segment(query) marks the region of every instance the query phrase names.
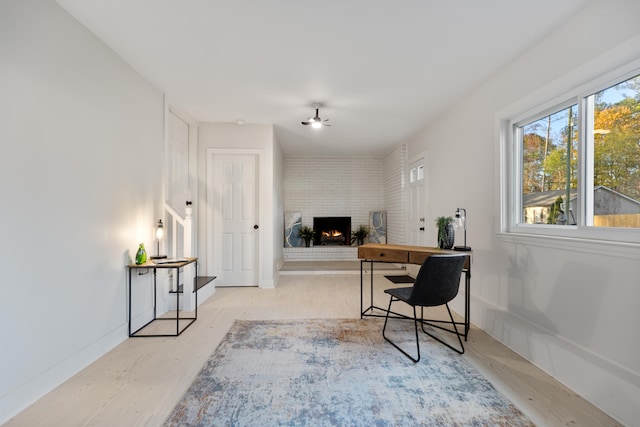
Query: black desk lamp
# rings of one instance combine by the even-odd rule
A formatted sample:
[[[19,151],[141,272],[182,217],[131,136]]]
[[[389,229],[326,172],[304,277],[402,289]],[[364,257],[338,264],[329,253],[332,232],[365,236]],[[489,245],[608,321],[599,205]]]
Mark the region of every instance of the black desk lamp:
[[[457,227],[462,226],[464,231],[464,246],[455,246],[453,249],[457,251],[471,251],[471,247],[468,247],[466,243],[466,209],[462,208],[457,208],[455,214],[455,222]]]

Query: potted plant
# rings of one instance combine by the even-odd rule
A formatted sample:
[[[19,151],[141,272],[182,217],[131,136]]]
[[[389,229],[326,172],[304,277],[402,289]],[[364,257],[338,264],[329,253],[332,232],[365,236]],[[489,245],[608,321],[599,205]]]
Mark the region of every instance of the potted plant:
[[[454,246],[455,234],[453,224],[454,219],[450,216],[446,217],[442,216],[436,218],[437,232],[437,237],[438,247],[441,249],[450,249]]]
[[[351,244],[356,243],[358,247],[364,243],[364,239],[368,237],[370,232],[369,227],[364,225],[360,224],[357,229],[352,232],[351,235]]]
[[[305,242],[305,246],[309,248],[311,240],[315,237],[315,230],[308,226],[302,226],[299,231],[299,235]]]

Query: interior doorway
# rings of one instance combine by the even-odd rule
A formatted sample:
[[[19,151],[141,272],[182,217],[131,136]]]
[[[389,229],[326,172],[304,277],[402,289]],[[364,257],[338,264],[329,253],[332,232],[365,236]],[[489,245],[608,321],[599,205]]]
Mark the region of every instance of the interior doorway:
[[[208,232],[207,255],[207,271],[217,276],[216,286],[258,286],[257,274],[259,239],[259,157],[256,153],[226,152],[212,151],[208,157],[207,166],[207,228]]]
[[[409,206],[407,230],[407,240],[409,245],[423,246],[427,246],[427,240],[428,228],[426,222],[427,207],[426,176],[425,157],[421,156],[409,165],[409,174],[408,178],[409,186]]]

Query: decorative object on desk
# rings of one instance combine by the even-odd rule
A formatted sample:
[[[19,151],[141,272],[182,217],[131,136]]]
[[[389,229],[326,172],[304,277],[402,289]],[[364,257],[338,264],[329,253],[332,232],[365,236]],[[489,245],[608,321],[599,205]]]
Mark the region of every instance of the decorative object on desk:
[[[455,234],[453,223],[454,219],[450,216],[446,217],[442,216],[436,218],[437,232],[437,244],[438,248],[443,249],[450,249],[454,246]]]
[[[315,236],[315,230],[308,226],[301,226],[298,233],[300,238],[304,240],[305,244],[306,247],[310,247],[310,243],[311,241]]]
[[[136,265],[140,265],[146,263],[147,259],[147,256],[145,248],[143,243],[140,243],[136,254],[135,263]]]
[[[373,211],[369,213],[369,225],[370,231],[369,238],[369,242],[374,243],[380,243],[387,244],[386,215],[386,211]]]
[[[352,232],[351,235],[351,243],[353,246],[354,242],[357,246],[363,245],[365,240],[369,235],[370,230],[368,226],[361,224],[360,224],[357,229]]]
[[[303,246],[303,239],[300,237],[299,232],[302,225],[301,212],[284,212],[284,247],[299,247]]]
[[[464,246],[456,246],[452,249],[459,251],[471,251],[471,247],[467,247],[466,236],[466,209],[462,208],[457,208],[455,214],[455,223],[457,228],[463,228],[464,234]]]
[[[162,222],[162,219],[159,219],[157,224],[155,228],[155,239],[157,242],[157,250],[156,255],[150,257],[150,259],[154,260],[155,259],[162,259],[167,257],[167,255],[161,255],[160,252],[160,244],[164,237],[164,226]]]
[[[236,321],[164,423],[166,427],[194,425],[333,426],[342,425],[417,426],[450,425],[467,426],[534,426],[521,412],[463,357],[453,357],[449,349],[427,338],[423,348],[423,361],[418,364],[409,363],[381,337],[382,319],[322,319],[316,320]],[[412,322],[397,322],[398,331],[413,330]]]

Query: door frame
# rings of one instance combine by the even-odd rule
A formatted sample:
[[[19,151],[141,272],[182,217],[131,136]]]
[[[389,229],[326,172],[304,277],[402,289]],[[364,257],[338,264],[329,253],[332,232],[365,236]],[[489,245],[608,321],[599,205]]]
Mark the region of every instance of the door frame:
[[[162,197],[163,205],[158,218],[164,218],[165,210],[164,204],[168,204],[178,213],[185,215],[186,201],[195,202],[198,197],[198,122],[186,112],[172,104],[170,99],[165,95],[164,100],[164,149],[165,157],[163,164]],[[168,193],[170,187],[167,182],[168,176],[169,136],[170,118],[171,113],[187,124],[189,133],[188,150],[188,176],[186,177],[188,184],[188,190],[186,194],[181,194],[179,198],[174,195],[171,198]],[[197,253],[199,232],[198,234],[196,225],[192,236],[190,254]],[[192,217],[193,224],[198,224],[198,210],[193,208]],[[173,205],[169,203],[172,200],[176,203]]]
[[[260,149],[246,148],[206,148],[206,182],[204,183],[205,209],[205,229],[206,271],[208,275],[215,275],[215,260],[213,250],[214,245],[213,238],[213,232],[214,228],[212,210],[210,206],[212,189],[208,184],[214,180],[214,172],[213,168],[215,155],[219,154],[230,155],[256,155],[259,172],[256,178],[259,180],[256,211],[257,209],[257,224],[259,225],[256,247],[256,267],[255,276],[258,286],[262,283],[264,255],[263,247],[264,237],[263,231],[265,222],[265,218],[262,207],[265,203],[263,198],[265,193],[262,189],[261,183],[265,182],[264,177],[264,150]]]
[[[421,161],[424,168],[423,189],[422,196],[424,201],[424,205],[422,213],[425,219],[424,225],[425,229],[422,235],[422,244],[427,246],[432,227],[431,224],[431,205],[429,197],[429,171],[427,150],[417,154],[407,161],[407,182],[409,187],[408,196],[409,199],[407,204],[410,208],[412,206],[411,199],[412,195],[410,177],[412,166]],[[418,237],[417,231],[415,229],[415,224],[410,224],[412,212],[408,212],[407,218],[406,229],[407,241],[412,240],[412,237]],[[419,241],[421,239],[416,238],[415,241]]]

